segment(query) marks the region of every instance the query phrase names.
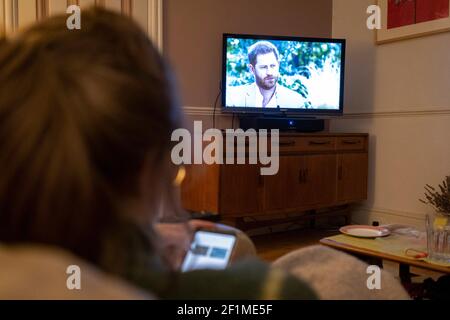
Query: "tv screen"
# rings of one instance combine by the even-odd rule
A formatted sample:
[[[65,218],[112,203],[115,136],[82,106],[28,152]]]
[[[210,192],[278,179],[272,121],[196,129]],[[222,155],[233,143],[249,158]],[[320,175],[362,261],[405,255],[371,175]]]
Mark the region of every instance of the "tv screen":
[[[223,43],[223,60],[222,101],[223,111],[256,113],[260,112],[267,113],[274,112],[316,114],[340,114],[343,110],[344,75],[345,59],[345,39],[330,39],[264,36],[224,34]]]

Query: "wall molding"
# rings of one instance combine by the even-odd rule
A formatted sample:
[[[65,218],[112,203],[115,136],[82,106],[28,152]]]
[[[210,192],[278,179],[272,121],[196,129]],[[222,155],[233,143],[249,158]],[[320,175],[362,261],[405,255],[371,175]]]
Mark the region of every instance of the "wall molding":
[[[133,11],[133,0],[121,0],[121,10],[122,14],[128,16],[128,17],[132,17]]]
[[[383,208],[376,207],[372,207],[360,206],[355,208],[357,210],[368,212],[372,212],[385,215],[405,218],[419,220],[421,221],[424,220],[427,213],[426,212],[422,213],[410,212],[396,210]]]
[[[6,24],[6,20],[5,22],[6,17],[5,6],[5,0],[0,0],[0,36],[2,36],[5,34]]]
[[[10,34],[18,30],[19,24],[19,5],[18,0],[4,0],[3,2],[4,14],[4,30],[5,34]]]
[[[394,111],[385,111],[369,113],[345,113],[341,118],[334,118],[338,120],[341,119],[359,119],[363,118],[367,119],[374,118],[388,118],[411,117],[420,117],[427,116],[446,115],[450,115],[450,107],[434,107],[427,110],[412,110],[408,111],[404,110]]]
[[[104,8],[106,5],[105,0],[95,0],[95,6],[102,7]]]
[[[352,223],[357,224],[371,224],[372,221],[378,221],[382,224],[401,224],[413,226],[421,229],[425,228],[425,222],[426,212],[422,213],[418,213],[401,211],[397,210],[373,207],[362,206],[355,206],[352,216]]]
[[[384,112],[364,113],[346,113],[341,117],[330,117],[331,120],[352,119],[359,119],[366,118],[364,119],[377,118],[389,118],[410,117],[415,116],[413,117],[444,115],[450,115],[450,108],[433,108],[429,110],[402,111],[388,111]],[[184,106],[183,108],[188,115],[201,115],[208,116],[213,115],[213,108],[208,107],[204,107]],[[216,108],[216,114],[227,115],[227,114],[220,114],[221,107]]]
[[[50,10],[49,1],[50,0],[36,0],[36,20],[39,21],[48,17],[50,13],[49,8]]]
[[[163,50],[163,0],[148,0],[148,18],[147,16],[148,24],[148,34],[151,39],[156,47],[162,52]]]
[[[214,116],[214,108],[200,107],[184,106],[183,109],[186,115],[193,116]],[[217,117],[233,117],[233,113],[222,113],[221,111],[221,107],[217,107],[215,115]],[[234,113],[235,116],[237,116],[237,113]]]
[[[202,107],[184,106],[183,109],[187,115],[209,116],[213,116],[214,114],[214,108]],[[216,108],[216,116],[232,116],[232,114],[227,114],[221,113],[221,107]]]

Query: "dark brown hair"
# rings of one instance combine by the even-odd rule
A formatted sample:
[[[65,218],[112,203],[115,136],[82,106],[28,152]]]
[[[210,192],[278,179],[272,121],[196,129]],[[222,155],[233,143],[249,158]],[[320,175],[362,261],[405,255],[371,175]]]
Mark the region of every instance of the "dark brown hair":
[[[125,214],[122,207],[127,200],[139,195],[140,174],[144,163],[151,163],[153,172],[153,199],[149,199],[156,215],[160,200],[171,187],[170,138],[172,130],[180,126],[181,119],[167,68],[159,54],[143,31],[129,19],[104,10],[83,11],[81,30],[68,31],[65,16],[53,17],[38,24],[11,39],[1,42],[0,57],[0,242],[13,243],[31,242],[61,246],[91,261],[98,257],[102,235]]]
[[[259,41],[254,44],[248,49],[248,58],[251,65],[256,66],[257,60],[258,55],[261,55],[270,53],[274,53],[275,56],[278,61],[279,59],[279,52],[275,45],[268,41]]]

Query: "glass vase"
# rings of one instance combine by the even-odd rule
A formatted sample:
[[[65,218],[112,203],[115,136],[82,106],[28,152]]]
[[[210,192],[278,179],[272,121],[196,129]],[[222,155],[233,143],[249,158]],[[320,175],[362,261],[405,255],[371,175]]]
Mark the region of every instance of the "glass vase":
[[[427,244],[428,258],[432,261],[440,262],[441,263],[450,264],[450,214],[437,212],[438,213],[427,215],[426,220]]]

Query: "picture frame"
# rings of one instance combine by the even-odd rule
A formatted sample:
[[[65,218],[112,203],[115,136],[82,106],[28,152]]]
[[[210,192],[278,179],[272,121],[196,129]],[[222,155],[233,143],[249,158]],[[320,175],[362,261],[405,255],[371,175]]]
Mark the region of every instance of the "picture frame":
[[[382,28],[377,30],[376,37],[377,44],[381,44],[396,41],[429,35],[443,32],[450,31],[450,0],[378,0],[378,4],[381,10]]]

